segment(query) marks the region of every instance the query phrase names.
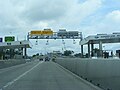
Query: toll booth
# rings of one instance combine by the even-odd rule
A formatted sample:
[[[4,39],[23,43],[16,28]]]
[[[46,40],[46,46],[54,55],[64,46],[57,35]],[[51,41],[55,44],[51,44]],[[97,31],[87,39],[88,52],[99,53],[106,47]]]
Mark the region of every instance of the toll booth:
[[[27,48],[31,48],[31,45],[29,41],[10,41],[8,42],[1,42],[0,45],[0,59],[14,59],[18,57],[21,58],[25,57],[24,58],[28,57],[27,56]]]
[[[101,57],[103,57],[103,52],[103,48],[102,50],[103,46],[101,45],[109,43],[120,43],[120,33],[114,33],[110,34],[102,34],[92,35],[87,37],[80,41],[81,49],[81,57],[83,57],[83,53],[84,47],[83,46],[87,44],[88,48],[88,57],[89,57],[93,56],[94,50],[94,44],[98,44],[99,46],[98,56]],[[109,55],[106,53],[104,53],[105,55]],[[112,54],[114,53],[112,52],[111,52]]]
[[[116,56],[120,58],[120,50],[116,50]]]
[[[113,57],[113,50],[103,50],[103,58],[106,58]]]

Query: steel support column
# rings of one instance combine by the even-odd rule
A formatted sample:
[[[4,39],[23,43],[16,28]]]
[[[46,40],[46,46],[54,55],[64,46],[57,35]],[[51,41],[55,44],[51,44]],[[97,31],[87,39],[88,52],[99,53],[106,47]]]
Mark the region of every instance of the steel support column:
[[[24,57],[26,60],[27,56],[27,49],[25,45],[24,52]]]
[[[90,43],[88,41],[88,59],[90,56]]]
[[[102,41],[100,41],[99,44],[99,51],[100,49],[99,53],[100,51],[100,57],[102,57]]]
[[[83,45],[81,45],[81,56],[83,59]]]
[[[91,43],[91,55],[93,58],[94,55],[94,51],[93,53],[94,47],[94,43]]]

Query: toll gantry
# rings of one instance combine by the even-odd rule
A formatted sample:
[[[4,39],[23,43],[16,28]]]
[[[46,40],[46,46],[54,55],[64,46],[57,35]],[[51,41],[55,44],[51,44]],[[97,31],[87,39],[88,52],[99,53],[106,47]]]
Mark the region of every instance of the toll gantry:
[[[32,31],[28,33],[27,39],[29,40],[30,39],[78,39],[82,40],[82,32],[76,31],[66,31],[66,29],[59,29],[59,31],[57,32],[52,31],[54,30],[49,29],[45,29],[43,30],[32,30]]]

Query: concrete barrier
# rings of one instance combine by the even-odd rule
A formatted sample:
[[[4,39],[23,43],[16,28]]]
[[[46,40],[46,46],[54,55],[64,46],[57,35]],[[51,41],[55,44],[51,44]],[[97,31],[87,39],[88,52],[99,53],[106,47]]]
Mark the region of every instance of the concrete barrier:
[[[9,60],[0,60],[0,69],[3,68],[9,67],[12,66],[22,64],[27,62],[23,59],[11,59]]]
[[[56,62],[64,67],[69,70],[83,78],[97,85],[98,85],[104,89],[116,90],[120,90],[120,85],[119,87],[120,81],[120,60],[118,59],[82,59],[78,58],[80,59],[76,58],[58,58],[56,61]]]

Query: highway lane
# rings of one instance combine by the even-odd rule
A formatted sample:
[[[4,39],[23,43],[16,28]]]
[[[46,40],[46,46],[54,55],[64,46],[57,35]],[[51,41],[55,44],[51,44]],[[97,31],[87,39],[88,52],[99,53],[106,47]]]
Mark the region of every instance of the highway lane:
[[[10,67],[11,68],[1,69],[0,72],[0,90],[32,90],[102,90],[93,85],[86,83],[82,80],[80,78],[76,77],[70,73],[61,68],[60,66],[55,63],[51,62],[43,62],[36,61],[32,62],[16,66]]]
[[[8,68],[0,69],[0,88],[4,86],[8,83],[15,79],[16,78],[20,75],[27,71],[38,63],[37,61],[36,61],[32,63],[28,63],[14,66]]]

